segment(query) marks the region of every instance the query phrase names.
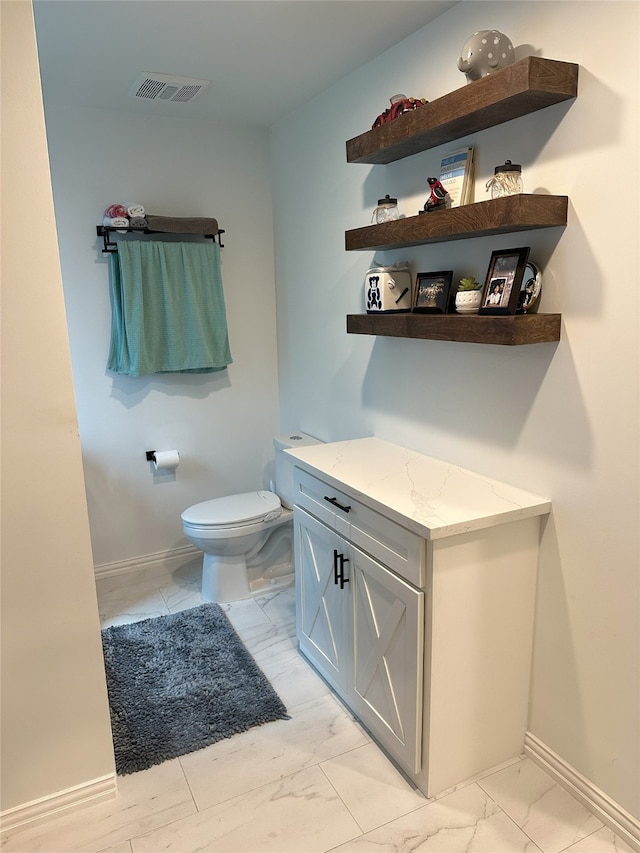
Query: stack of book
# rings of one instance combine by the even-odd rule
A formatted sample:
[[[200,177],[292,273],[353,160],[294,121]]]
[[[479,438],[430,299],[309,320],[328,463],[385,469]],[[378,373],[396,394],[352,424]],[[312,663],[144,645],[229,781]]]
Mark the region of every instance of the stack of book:
[[[468,204],[473,201],[474,177],[473,147],[468,147],[447,154],[441,161],[440,174],[440,181],[449,194],[447,206],[454,207]]]

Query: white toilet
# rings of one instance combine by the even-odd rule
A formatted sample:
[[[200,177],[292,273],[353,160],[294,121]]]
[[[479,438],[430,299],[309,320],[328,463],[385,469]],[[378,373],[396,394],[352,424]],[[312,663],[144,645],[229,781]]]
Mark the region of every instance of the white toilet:
[[[290,448],[320,444],[320,441],[303,433],[285,433],[274,437],[275,459],[275,492],[262,490],[216,498],[193,505],[182,513],[183,530],[187,540],[204,552],[202,584],[202,597],[207,602],[225,603],[250,597],[290,585],[294,577],[292,545],[293,533],[293,461],[283,450]]]

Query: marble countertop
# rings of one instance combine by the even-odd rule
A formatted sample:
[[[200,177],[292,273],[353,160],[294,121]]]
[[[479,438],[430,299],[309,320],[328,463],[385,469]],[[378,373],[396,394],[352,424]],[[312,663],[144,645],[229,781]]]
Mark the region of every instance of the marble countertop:
[[[338,489],[347,489],[352,497],[428,539],[436,539],[549,513],[552,507],[549,499],[375,437],[314,445],[285,451],[296,459],[295,465],[323,479]]]

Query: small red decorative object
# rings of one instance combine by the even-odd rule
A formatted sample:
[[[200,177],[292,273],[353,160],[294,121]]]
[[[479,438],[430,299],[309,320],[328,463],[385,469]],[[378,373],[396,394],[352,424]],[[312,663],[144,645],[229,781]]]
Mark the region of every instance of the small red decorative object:
[[[387,109],[377,117],[372,126],[372,129],[390,121],[405,112],[414,110],[429,102],[425,98],[417,99],[401,94],[390,97],[391,107]]]
[[[430,195],[425,203],[422,211],[418,213],[429,212],[445,204],[448,193],[438,178],[431,177],[427,177]]]

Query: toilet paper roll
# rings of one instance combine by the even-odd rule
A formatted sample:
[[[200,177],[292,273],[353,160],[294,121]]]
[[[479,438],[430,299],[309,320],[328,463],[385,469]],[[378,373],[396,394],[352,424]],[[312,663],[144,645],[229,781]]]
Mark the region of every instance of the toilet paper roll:
[[[166,450],[164,451],[156,451],[154,455],[154,468],[158,470],[175,469],[179,463],[179,452],[176,450]]]

